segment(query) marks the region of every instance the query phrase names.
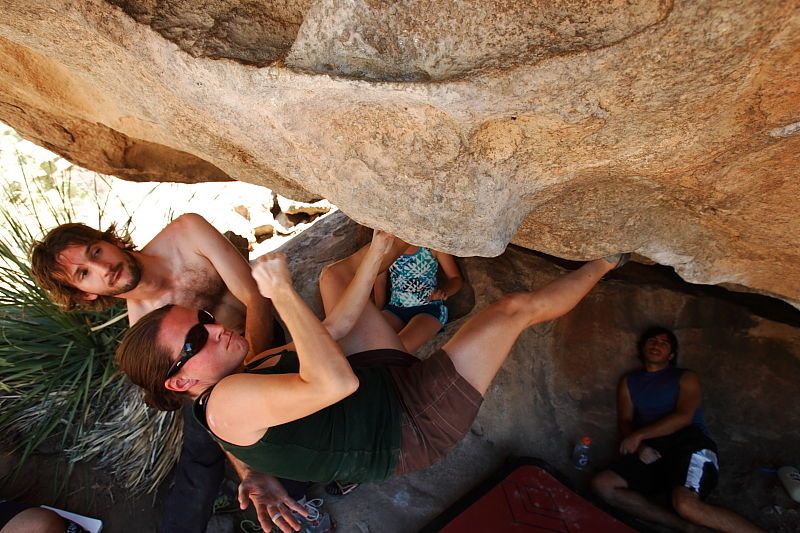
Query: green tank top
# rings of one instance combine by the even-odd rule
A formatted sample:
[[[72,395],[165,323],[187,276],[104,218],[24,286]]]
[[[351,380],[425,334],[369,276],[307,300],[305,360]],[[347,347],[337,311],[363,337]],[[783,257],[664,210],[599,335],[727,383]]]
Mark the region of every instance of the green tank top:
[[[207,428],[205,412],[206,393],[194,403],[194,416],[223,448],[255,470],[294,480],[326,483],[334,480],[360,482],[383,480],[391,476],[395,470],[401,443],[399,398],[388,370],[384,367],[354,368],[360,384],[356,392],[342,400],[302,419],[269,428],[259,441],[249,446],[238,446],[221,440]],[[284,352],[275,366],[251,372],[263,374],[295,373],[300,370],[296,352]]]

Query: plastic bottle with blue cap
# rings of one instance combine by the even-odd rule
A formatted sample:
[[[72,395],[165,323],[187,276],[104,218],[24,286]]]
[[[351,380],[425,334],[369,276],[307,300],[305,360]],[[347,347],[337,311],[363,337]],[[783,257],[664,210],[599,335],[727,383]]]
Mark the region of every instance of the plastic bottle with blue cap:
[[[572,463],[575,468],[581,470],[587,470],[590,462],[590,448],[592,441],[589,436],[583,436],[573,449],[572,458]]]

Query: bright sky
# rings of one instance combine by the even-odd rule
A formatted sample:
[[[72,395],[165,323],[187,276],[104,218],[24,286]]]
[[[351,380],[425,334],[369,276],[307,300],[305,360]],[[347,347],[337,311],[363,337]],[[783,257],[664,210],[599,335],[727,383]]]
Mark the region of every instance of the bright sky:
[[[46,213],[46,204],[34,190],[30,196],[25,189],[25,175],[32,184],[33,178],[46,174],[41,165],[53,160],[56,170],[52,181],[60,186],[71,181],[73,190],[78,193],[73,201],[78,215],[77,221],[104,229],[112,222],[122,224],[132,216],[131,232],[134,242],[141,246],[148,242],[170,220],[185,212],[200,213],[222,232],[231,230],[254,241],[253,227],[274,222],[269,211],[272,202],[272,192],[267,188],[239,182],[192,184],[156,183],[136,183],[94,173],[73,165],[49,151],[20,138],[12,128],[0,123],[0,181],[4,189],[12,186],[22,190],[23,202],[20,207],[23,211],[28,210],[35,204],[48,229],[54,225]],[[276,236],[256,246],[251,259],[279,246],[289,238]],[[59,195],[54,188],[45,193],[52,202],[58,203]],[[242,205],[250,215],[250,221],[241,215]],[[99,215],[97,202],[104,205],[104,216]],[[7,197],[3,197],[3,204],[9,203]]]

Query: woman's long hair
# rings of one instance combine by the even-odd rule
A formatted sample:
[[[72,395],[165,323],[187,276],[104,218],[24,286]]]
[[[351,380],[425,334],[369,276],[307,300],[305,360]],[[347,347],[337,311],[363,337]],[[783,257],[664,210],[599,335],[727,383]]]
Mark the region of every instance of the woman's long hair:
[[[116,352],[116,363],[132,382],[145,390],[145,400],[148,405],[162,411],[172,411],[181,408],[190,398],[188,393],[172,391],[164,386],[165,376],[171,365],[170,352],[166,347],[158,345],[157,340],[164,318],[174,305],[168,304],[145,315],[130,328],[125,335]]]

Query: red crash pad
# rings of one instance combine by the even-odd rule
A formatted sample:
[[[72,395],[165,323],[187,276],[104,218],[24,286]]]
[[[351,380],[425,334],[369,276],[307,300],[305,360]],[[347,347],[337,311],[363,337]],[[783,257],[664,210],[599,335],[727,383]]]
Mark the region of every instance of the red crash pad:
[[[534,464],[523,464],[514,468],[504,477],[491,481],[466,496],[426,527],[423,531],[441,531],[447,533],[501,532],[596,533],[626,532],[635,533],[635,531],[592,505],[569,489],[544,469]]]

